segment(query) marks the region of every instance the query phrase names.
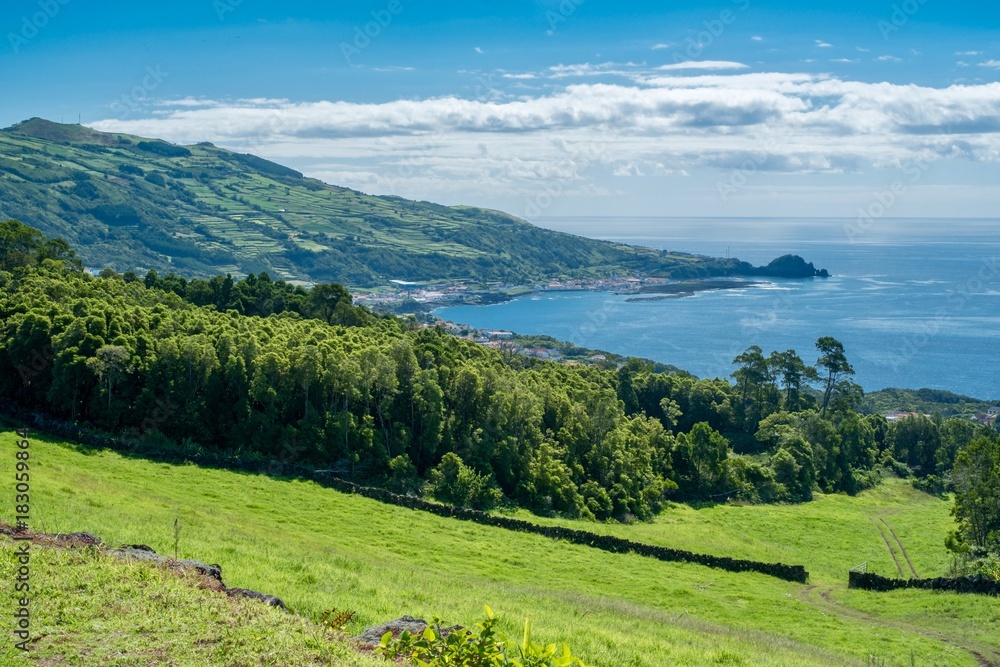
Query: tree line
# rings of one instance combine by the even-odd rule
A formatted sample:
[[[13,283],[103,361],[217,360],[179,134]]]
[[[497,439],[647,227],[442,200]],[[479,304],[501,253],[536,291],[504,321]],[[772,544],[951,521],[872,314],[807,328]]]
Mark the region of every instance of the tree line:
[[[569,366],[541,360],[504,358],[496,351],[397,318],[376,316],[351,304],[350,294],[340,285],[320,285],[306,291],[263,274],[189,281],[174,275],[84,274],[69,245],[13,221],[0,224],[0,396],[23,406],[118,433],[134,433],[146,439],[308,464],[360,483],[380,485],[400,493],[428,493],[446,502],[484,510],[513,503],[539,513],[602,520],[649,519],[669,500],[774,502],[809,500],[815,491],[853,493],[876,484],[885,470],[916,475],[929,490],[989,488],[978,481],[982,456],[995,463],[995,448],[980,456],[981,442],[996,443],[996,435],[965,421],[917,418],[889,424],[881,415],[861,416],[856,409],[863,394],[840,342],[821,337],[812,366],[791,350],[766,355],[755,345],[736,357],[733,381],[698,378],[633,358],[620,367]],[[999,512],[968,522],[968,540],[995,539]]]

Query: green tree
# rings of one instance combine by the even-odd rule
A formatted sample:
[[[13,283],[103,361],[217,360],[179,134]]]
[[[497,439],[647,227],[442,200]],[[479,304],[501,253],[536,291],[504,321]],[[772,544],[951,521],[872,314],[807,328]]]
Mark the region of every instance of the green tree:
[[[958,521],[963,535],[969,543],[981,549],[995,551],[1000,550],[1000,439],[993,437],[976,437],[956,458],[952,479],[956,495],[953,513]]]
[[[818,374],[823,376],[823,396],[821,412],[822,416],[826,418],[827,410],[839,382],[847,376],[854,376],[854,370],[847,360],[844,349],[843,344],[831,337],[822,337],[815,343],[820,355],[816,364]]]
[[[318,284],[312,288],[307,299],[306,306],[310,314],[330,324],[334,323],[338,306],[342,303],[350,305],[351,297],[348,291],[340,284],[333,283],[329,284]]]
[[[38,230],[11,219],[0,223],[0,270],[11,271],[19,267],[29,266],[37,263],[37,254],[45,241],[45,236]]]
[[[753,345],[733,359],[733,363],[740,366],[731,374],[736,380],[740,398],[738,405],[738,416],[744,421],[744,427],[747,432],[753,432],[756,428],[758,421],[767,413],[768,399],[768,390],[771,385],[771,369],[759,346]]]
[[[485,475],[480,474],[465,464],[457,454],[449,452],[443,458],[440,464],[432,470],[430,477],[431,492],[436,499],[449,504],[483,510],[490,510],[495,508],[501,500],[501,494]]]
[[[108,397],[108,410],[110,411],[114,388],[120,383],[131,369],[129,363],[130,354],[126,348],[118,345],[105,345],[97,350],[96,356],[88,361],[88,365],[102,381]]]
[[[774,374],[780,377],[785,392],[784,401],[784,409],[793,412],[798,410],[802,402],[801,389],[804,384],[819,379],[815,367],[807,366],[794,350],[790,349],[783,352],[772,352],[768,359],[768,363],[772,366]]]
[[[791,499],[797,501],[806,501],[812,499],[813,488],[816,481],[816,474],[812,446],[802,436],[792,435],[784,440],[772,461],[778,481],[785,485]],[[788,460],[794,463],[794,467],[789,464]]]
[[[677,468],[688,471],[690,477],[689,486],[697,496],[705,497],[718,493],[725,478],[726,466],[729,450],[729,443],[722,435],[715,431],[706,423],[703,422],[695,425],[689,433],[677,435],[676,450],[684,463]]]

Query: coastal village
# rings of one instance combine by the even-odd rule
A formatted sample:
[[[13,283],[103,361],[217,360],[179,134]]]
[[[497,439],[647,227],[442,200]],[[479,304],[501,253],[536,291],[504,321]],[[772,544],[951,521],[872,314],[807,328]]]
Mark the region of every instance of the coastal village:
[[[520,355],[533,358],[548,360],[572,366],[605,364],[608,360],[608,355],[598,352],[586,351],[581,355],[566,356],[559,349],[523,343],[514,332],[501,330],[481,330],[448,321],[438,320],[422,326],[441,326],[449,333],[463,339],[475,342],[485,347],[497,350],[506,355]]]
[[[595,279],[570,279],[535,285],[523,285],[503,283],[490,283],[486,285],[475,285],[460,281],[411,282],[393,279],[389,285],[355,293],[353,302],[377,310],[397,310],[409,304],[425,311],[437,308],[456,305],[480,305],[484,303],[496,303],[534,292],[561,291],[605,291],[619,294],[636,293],[642,286],[661,285],[671,282],[666,278],[626,276]]]
[[[995,426],[1000,415],[1000,406],[990,406],[985,413],[978,413],[971,415],[970,420],[985,426]],[[930,418],[932,415],[924,413],[909,411],[910,412],[896,411],[882,414],[888,422],[897,422],[907,418],[916,417],[925,417]]]

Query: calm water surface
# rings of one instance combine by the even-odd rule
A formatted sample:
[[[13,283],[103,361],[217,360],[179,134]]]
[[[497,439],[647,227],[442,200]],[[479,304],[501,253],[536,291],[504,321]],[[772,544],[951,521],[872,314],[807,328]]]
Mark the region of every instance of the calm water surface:
[[[983,398],[1000,398],[1000,220],[880,220],[861,230],[853,220],[677,219],[545,219],[536,224],[587,236],[713,256],[732,256],[761,265],[784,253],[798,254],[835,275],[827,280],[772,280],[763,288],[702,293],[688,298],[626,304],[626,296],[592,292],[540,293],[495,306],[467,306],[438,309],[437,316],[481,328],[509,329],[524,334],[545,334],[583,346],[670,363],[703,377],[727,376],[733,371],[732,358],[750,345],[758,344],[766,351],[794,348],[809,362],[815,361],[815,339],[828,334],[842,341],[857,373],[855,379],[868,391],[886,387],[939,388]]]

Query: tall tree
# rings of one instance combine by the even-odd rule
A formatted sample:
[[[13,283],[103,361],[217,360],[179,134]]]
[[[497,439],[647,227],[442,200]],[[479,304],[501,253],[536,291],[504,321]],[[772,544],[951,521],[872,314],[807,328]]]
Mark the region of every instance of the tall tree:
[[[92,369],[102,382],[106,391],[108,399],[108,410],[111,410],[113,390],[124,378],[126,374],[131,370],[129,364],[130,353],[125,347],[116,345],[105,345],[98,349],[95,357],[88,360],[88,367]]]
[[[963,534],[968,542],[983,549],[1000,550],[1000,441],[993,437],[978,437],[971,442],[968,447],[958,454],[953,472],[953,482],[956,493],[953,513],[960,525]]]
[[[816,342],[816,347],[820,353],[816,365],[818,373],[825,376],[823,380],[824,384],[824,391],[821,414],[825,418],[831,398],[839,382],[847,376],[854,376],[854,369],[847,361],[843,344],[831,337],[822,337]]]
[[[341,284],[320,284],[313,287],[308,296],[306,306],[311,316],[319,318],[330,324],[334,323],[334,319],[337,312],[337,306],[342,303],[351,304],[351,297],[349,293]]]
[[[804,383],[817,380],[818,376],[815,368],[806,365],[793,348],[782,352],[773,351],[768,359],[768,363],[773,367],[775,375],[779,376],[785,392],[785,409],[793,412],[799,409],[801,401],[801,389]]]
[[[767,360],[759,346],[753,345],[733,359],[733,363],[740,366],[731,375],[736,379],[740,394],[740,415],[744,421],[744,428],[749,432],[755,431],[758,422],[766,408],[761,402],[766,403],[767,386],[770,381],[770,371]],[[756,401],[756,409],[751,405]]]

